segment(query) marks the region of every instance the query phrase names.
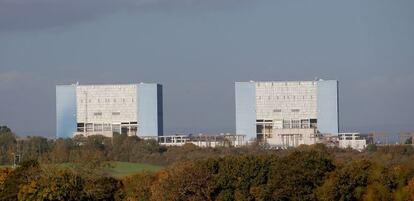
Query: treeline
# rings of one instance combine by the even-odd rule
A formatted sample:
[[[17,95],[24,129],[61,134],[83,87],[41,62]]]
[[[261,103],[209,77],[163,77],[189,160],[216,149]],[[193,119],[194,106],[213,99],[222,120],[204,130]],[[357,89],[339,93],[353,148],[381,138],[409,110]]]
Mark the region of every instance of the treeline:
[[[19,138],[6,127],[3,127],[6,129],[0,130],[0,165],[9,165],[13,164],[14,157],[17,153],[21,157],[21,161],[30,160],[36,160],[43,164],[46,163],[51,164],[60,163],[90,161],[111,161],[134,162],[141,162],[162,165],[168,165],[179,161],[192,160],[212,157],[242,154],[249,153],[260,153],[266,151],[257,146],[252,146],[241,148],[232,148],[228,147],[218,148],[200,148],[194,145],[189,144],[181,147],[169,147],[161,146],[154,140],[143,140],[135,136],[128,136],[124,134],[114,134],[114,138],[109,138],[101,136],[78,137],[67,139],[59,139],[53,140],[38,136]]]
[[[394,150],[374,153],[375,157],[382,155],[391,161],[380,163],[372,157],[365,157],[349,158],[343,161],[335,159],[330,150],[321,145],[314,146],[304,146],[281,155],[274,153],[219,157],[200,160],[180,162],[170,166],[165,169],[155,173],[145,172],[118,180],[101,174],[98,169],[87,167],[76,169],[69,168],[65,169],[48,166],[41,166],[35,161],[27,161],[14,170],[4,169],[0,172],[0,200],[126,200],[131,201],[136,200],[165,201],[198,200],[202,201],[217,200],[310,200],[319,200],[323,201],[340,200],[346,201],[359,200],[373,201],[382,200],[414,201],[414,177],[413,154],[395,157]],[[400,155],[406,154],[396,151]]]
[[[41,137],[30,137],[21,141],[8,129],[3,126],[0,130],[0,159],[3,164],[11,164],[13,153],[19,153],[24,161],[16,169],[0,168],[0,200],[148,200],[152,201],[165,200],[252,200],[340,200],[344,201],[361,200],[391,200],[414,201],[414,148],[410,145],[378,147],[370,144],[365,151],[361,152],[348,149],[328,148],[320,144],[287,150],[267,150],[255,145],[241,148],[201,148],[191,145],[179,147],[161,147],[154,141],[146,141],[124,135],[115,135],[113,139],[100,136],[84,138],[49,140]],[[165,169],[154,173],[146,172],[118,179],[108,176],[102,169],[106,161],[147,162],[168,165]],[[76,161],[78,165],[64,168],[56,164]]]

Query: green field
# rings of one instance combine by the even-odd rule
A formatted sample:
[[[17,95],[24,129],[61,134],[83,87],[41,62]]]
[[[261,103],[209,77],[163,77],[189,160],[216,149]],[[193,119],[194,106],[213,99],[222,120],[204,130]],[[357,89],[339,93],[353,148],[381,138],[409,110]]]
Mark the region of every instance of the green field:
[[[107,167],[103,170],[109,174],[114,177],[118,177],[117,178],[135,174],[144,171],[149,171],[154,172],[159,170],[163,168],[162,166],[147,164],[143,163],[139,163],[119,162],[111,162],[111,167]]]

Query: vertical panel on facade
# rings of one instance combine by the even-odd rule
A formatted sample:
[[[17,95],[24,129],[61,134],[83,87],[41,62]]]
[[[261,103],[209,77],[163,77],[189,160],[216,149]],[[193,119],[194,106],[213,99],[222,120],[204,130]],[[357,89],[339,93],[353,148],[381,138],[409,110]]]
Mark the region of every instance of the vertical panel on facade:
[[[161,85],[155,84],[150,84],[142,83],[138,85],[138,112],[139,116],[138,120],[139,128],[139,136],[155,136],[162,135],[162,122],[163,121],[159,119],[162,118],[162,111],[162,107],[160,101],[162,102],[162,97],[159,97],[159,93],[163,93],[158,91]]]
[[[336,134],[339,132],[339,119],[338,115],[339,111],[338,102],[338,81],[334,80],[322,80],[317,82],[318,87],[317,90],[317,96],[318,102],[317,100],[318,112],[317,110],[318,116],[318,129],[321,133],[325,133]]]
[[[69,138],[73,136],[73,134],[76,130],[77,126],[76,119],[76,85],[63,85],[59,86],[56,86],[56,119],[57,123],[56,132],[56,138]]]
[[[161,136],[163,135],[163,92],[162,85],[158,84],[157,85],[157,103],[158,121],[158,135]]]
[[[255,82],[235,82],[235,101],[236,109],[235,107],[236,113],[236,134],[246,135],[246,140],[255,139],[256,137],[256,101]]]

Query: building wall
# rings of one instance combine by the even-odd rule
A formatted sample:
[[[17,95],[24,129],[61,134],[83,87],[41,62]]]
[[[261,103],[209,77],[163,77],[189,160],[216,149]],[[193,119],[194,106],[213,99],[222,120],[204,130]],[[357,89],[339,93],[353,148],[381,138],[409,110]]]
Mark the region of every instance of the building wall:
[[[246,135],[246,140],[256,139],[256,101],[255,82],[235,82],[235,96],[236,118],[236,134],[242,135]]]
[[[266,139],[266,141],[270,144],[274,145],[278,145],[282,147],[295,147],[299,145],[304,144],[310,145],[319,142],[319,138],[318,137],[315,133],[315,129],[297,129],[291,128],[293,129],[278,129],[274,130],[274,134],[272,138]]]
[[[60,85],[56,87],[56,134],[57,138],[68,138],[73,136],[73,134],[76,130],[77,125],[76,122],[76,85]]]
[[[77,86],[76,94],[77,106],[77,122],[90,123],[114,123],[119,124],[122,122],[137,122],[138,111],[137,106],[137,84],[131,84],[129,85],[83,85]]]
[[[163,110],[162,101],[162,89],[161,85],[155,84],[149,84],[143,83],[139,84],[138,97],[139,101],[138,102],[139,114],[138,118],[140,125],[139,130],[140,136],[156,136],[163,135],[163,115],[162,108]]]
[[[317,114],[316,105],[317,101],[316,82],[312,81],[308,81],[304,82],[256,82],[256,119],[269,119],[273,120],[277,119],[284,120],[317,119]]]
[[[339,119],[338,86],[338,81],[334,80],[322,80],[317,82],[318,102],[317,101],[318,113],[318,130],[322,133],[334,134],[338,134],[339,130]]]

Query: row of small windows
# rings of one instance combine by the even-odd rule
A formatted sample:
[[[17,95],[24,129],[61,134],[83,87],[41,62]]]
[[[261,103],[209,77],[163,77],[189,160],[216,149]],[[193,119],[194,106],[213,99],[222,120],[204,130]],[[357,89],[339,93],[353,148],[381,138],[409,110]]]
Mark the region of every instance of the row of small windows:
[[[103,99],[97,99],[96,102],[99,103],[109,103],[111,102],[116,103],[117,101],[117,99],[114,99],[107,98]],[[118,102],[122,102],[124,103],[128,101],[133,102],[134,102],[134,98],[128,99],[123,98],[118,100],[120,101]],[[88,99],[88,103],[92,103],[92,99]],[[80,102],[83,103],[86,101],[83,99],[81,99]]]
[[[287,100],[291,99],[295,100],[296,99],[301,99],[303,100],[307,98],[307,96],[276,96],[275,99],[276,97],[276,100],[282,99],[286,100],[284,99],[289,99]],[[257,99],[260,100],[264,99],[266,97],[260,96],[258,96]],[[275,96],[267,96],[267,99],[269,100],[273,99],[271,98]],[[311,96],[309,96],[310,99],[314,99],[313,98],[312,94]]]
[[[290,128],[317,128],[317,119],[300,119],[286,120],[288,119],[271,120],[257,119],[256,121],[257,129],[257,133],[259,134],[263,134],[263,132],[269,133],[273,133],[273,129],[280,129],[285,128],[283,129]],[[267,130],[262,130],[265,128]]]
[[[94,116],[102,116],[102,112],[96,112],[95,111]],[[120,112],[112,112],[112,115],[117,116],[121,114]]]
[[[284,86],[288,86],[289,84],[289,86],[296,85],[302,85],[302,83],[304,83],[309,84],[310,82],[288,82],[284,82],[284,84],[283,82]],[[258,82],[257,85],[259,88],[261,85],[262,84],[265,86],[268,86],[269,83],[264,83],[263,83]],[[271,83],[270,82],[271,86],[275,86],[275,84],[276,83],[272,82]],[[276,85],[279,86],[282,84],[282,83],[278,82]],[[311,81],[312,85],[313,85],[317,84],[314,82],[312,82]]]
[[[274,109],[273,112],[275,113],[279,113],[283,111],[280,109]],[[291,109],[291,112],[300,112],[300,109]]]

